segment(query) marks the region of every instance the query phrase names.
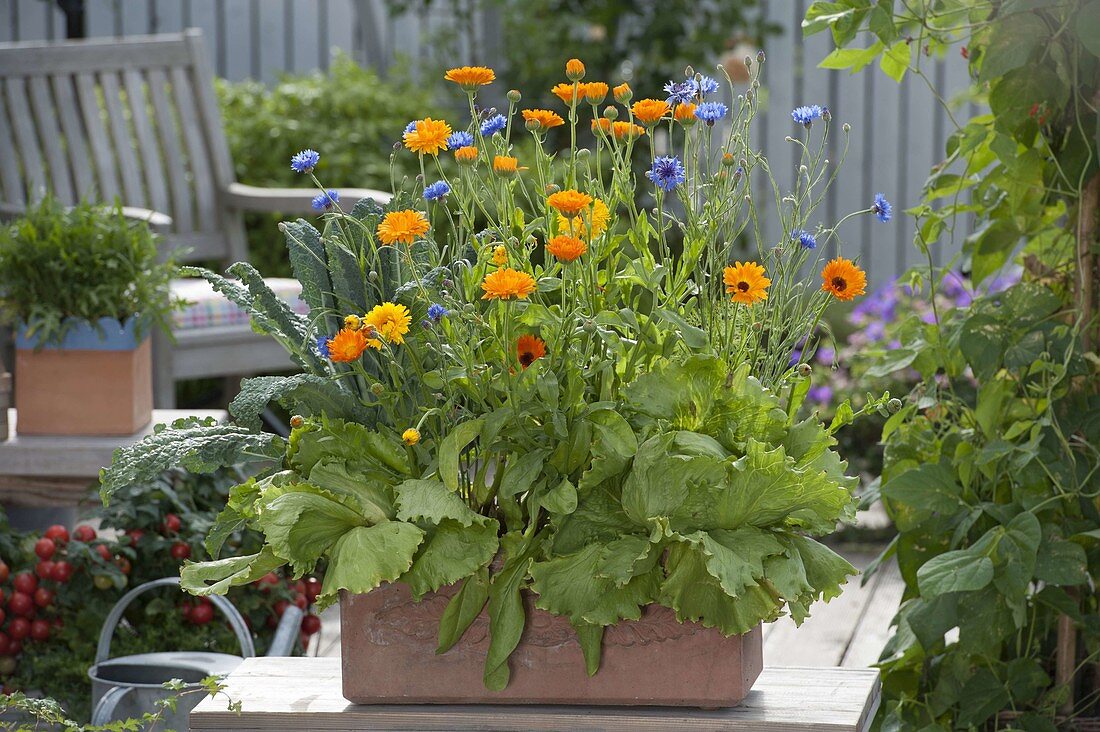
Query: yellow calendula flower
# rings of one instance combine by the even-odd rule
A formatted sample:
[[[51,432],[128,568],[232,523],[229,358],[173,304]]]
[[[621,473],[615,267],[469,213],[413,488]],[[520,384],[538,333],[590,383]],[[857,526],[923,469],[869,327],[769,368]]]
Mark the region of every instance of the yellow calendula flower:
[[[596,198],[588,209],[582,211],[576,217],[569,217],[559,214],[557,218],[558,230],[571,236],[580,237],[591,239],[599,236],[606,231],[610,220],[610,210],[603,200]]]
[[[560,213],[567,217],[577,216],[583,209],[592,203],[593,199],[591,196],[572,189],[559,191],[548,196],[547,203]]]
[[[529,123],[535,123],[541,131],[545,131],[551,128],[561,126],[565,124],[564,119],[559,115],[551,110],[537,109],[522,110],[522,115],[525,121]]]
[[[405,445],[414,446],[420,442],[421,436],[420,431],[414,428],[409,428],[404,431],[402,435],[402,439]]]
[[[573,105],[586,97],[587,85],[583,83],[559,83],[552,88],[551,92],[560,98],[566,105]]]
[[[495,72],[490,68],[478,66],[465,66],[447,70],[444,79],[459,84],[465,91],[476,91],[478,87],[492,83],[495,79]]]
[[[507,176],[514,175],[518,169],[518,160],[516,157],[496,155],[493,160],[493,171],[500,175]]]
[[[566,77],[572,81],[578,81],[584,77],[586,69],[582,61],[576,58],[572,58],[567,61],[565,68]]]
[[[588,82],[585,86],[585,98],[588,103],[594,105],[598,105],[603,103],[609,90],[608,84],[601,82]]]
[[[377,228],[376,233],[384,245],[391,245],[397,242],[401,242],[407,245],[412,245],[416,239],[427,233],[431,226],[423,213],[415,210],[403,210],[386,213]]]
[[[411,320],[410,312],[406,306],[389,302],[384,302],[374,307],[364,318],[365,322],[374,329],[375,333],[387,342],[397,345],[404,343],[403,335],[408,333]]]
[[[637,138],[646,133],[645,128],[639,125],[625,121],[614,121],[611,127],[614,138],[618,140],[627,140]]]
[[[344,320],[344,327],[353,330],[358,330],[361,326],[361,319],[356,315],[353,314],[345,316]]]
[[[743,262],[738,261],[732,266],[727,266],[724,270],[723,280],[727,291],[733,302],[741,304],[750,305],[767,299],[767,288],[771,285],[771,280],[765,276],[765,271],[764,267],[754,262]]]
[[[584,241],[576,237],[565,235],[559,235],[552,238],[546,243],[546,251],[561,261],[568,262],[572,262],[587,252],[587,246]]]
[[[535,280],[529,274],[509,268],[501,268],[486,275],[481,285],[484,293],[481,299],[526,299],[535,291],[536,285]]]
[[[675,120],[686,126],[693,125],[696,121],[695,113],[697,106],[692,103],[681,103],[676,105],[673,116]]]
[[[454,154],[457,162],[464,165],[473,165],[477,161],[479,154],[478,148],[474,146],[465,146],[456,150]]]
[[[403,134],[404,145],[411,151],[420,154],[437,155],[439,151],[447,149],[447,139],[452,132],[451,128],[446,122],[429,118],[416,121],[413,129]]]
[[[828,292],[838,299],[844,301],[851,301],[857,296],[864,295],[867,281],[865,272],[851,260],[839,257],[827,263],[822,272],[823,284],[821,290]]]
[[[499,266],[502,266],[508,263],[508,255],[506,247],[502,245],[498,245],[493,249],[492,256],[493,263]]]
[[[369,345],[366,336],[359,329],[343,328],[332,338],[327,343],[330,361],[337,363],[345,363],[357,360]]]
[[[612,128],[612,121],[604,117],[598,117],[591,120],[591,128],[593,133],[598,133],[599,130],[610,135]]]
[[[671,111],[668,102],[663,100],[649,99],[643,99],[633,104],[631,108],[633,115],[645,125],[650,126],[656,125],[665,116]]]
[[[616,101],[624,105],[628,104],[632,96],[632,91],[629,85],[625,82],[614,87],[612,92]]]

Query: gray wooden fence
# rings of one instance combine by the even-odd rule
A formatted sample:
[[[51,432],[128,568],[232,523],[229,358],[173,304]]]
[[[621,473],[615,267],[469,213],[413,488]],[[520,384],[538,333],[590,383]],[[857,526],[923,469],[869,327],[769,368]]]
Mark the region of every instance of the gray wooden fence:
[[[782,139],[801,131],[790,119],[790,110],[802,104],[827,104],[836,122],[829,159],[839,159],[839,124],[850,122],[853,131],[847,161],[821,212],[821,223],[833,222],[849,211],[868,207],[875,193],[882,191],[895,206],[895,219],[886,225],[866,216],[846,223],[840,230],[846,256],[860,255],[874,282],[882,282],[921,261],[912,243],[914,223],[900,212],[916,204],[929,169],[941,159],[946,138],[954,128],[935,98],[952,99],[967,87],[967,61],[959,56],[926,61],[927,81],[913,77],[900,86],[874,68],[859,74],[818,69],[816,65],[833,48],[827,33],[803,40],[799,25],[809,0],[782,0],[764,3],[769,18],[783,28],[783,34],[768,39],[765,78],[769,107],[757,125],[758,144],[767,154],[781,184],[790,184],[797,168],[794,146]],[[492,15],[466,12],[477,0],[451,0],[432,3],[431,10],[397,15],[388,14],[384,0],[87,0],[87,31],[90,36],[118,36],[176,31],[197,26],[205,32],[216,73],[232,80],[252,78],[270,82],[286,71],[302,72],[326,67],[334,49],[344,49],[361,62],[384,69],[400,57],[440,62],[493,62],[496,32]],[[43,0],[0,0],[0,41],[64,38],[64,16],[54,3]],[[947,241],[933,251],[938,264],[948,260],[958,246]],[[764,226],[769,241],[778,241],[780,234],[774,215]],[[446,46],[438,42],[442,34],[452,41]],[[474,48],[487,56],[474,57]]]

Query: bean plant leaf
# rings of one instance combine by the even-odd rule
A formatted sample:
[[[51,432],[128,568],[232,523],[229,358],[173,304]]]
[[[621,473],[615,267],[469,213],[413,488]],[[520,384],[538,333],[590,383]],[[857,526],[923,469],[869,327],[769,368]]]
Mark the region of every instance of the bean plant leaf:
[[[922,596],[932,598],[948,592],[971,591],[979,590],[987,586],[993,579],[994,569],[992,560],[987,556],[975,556],[974,552],[968,549],[951,551],[937,556],[922,565],[917,573],[918,586]]]

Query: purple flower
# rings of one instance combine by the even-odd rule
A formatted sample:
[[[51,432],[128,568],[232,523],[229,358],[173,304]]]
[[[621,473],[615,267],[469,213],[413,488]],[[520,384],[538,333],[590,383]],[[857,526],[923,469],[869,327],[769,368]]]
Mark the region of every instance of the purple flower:
[[[791,352],[792,353],[789,360],[789,366],[793,367],[799,364],[802,360],[802,352],[799,348]]]
[[[829,403],[833,398],[833,389],[827,385],[817,385],[810,388],[807,393],[807,397],[809,401],[822,405]]]
[[[507,125],[507,120],[503,115],[497,114],[487,119],[481,124],[480,131],[483,137],[488,137],[503,131]]]
[[[454,132],[447,138],[447,148],[450,150],[456,150],[462,147],[470,146],[474,144],[474,139],[471,133],[463,130]]]
[[[686,170],[677,156],[661,156],[654,160],[650,171],[646,171],[646,176],[652,180],[658,188],[669,193],[686,180]]]
[[[321,211],[329,210],[339,202],[339,192],[330,188],[326,193],[319,194],[311,200],[311,205],[314,210]]]
[[[816,357],[819,362],[823,364],[830,365],[835,361],[836,356],[835,349],[828,347],[821,347],[816,353]]]
[[[727,114],[728,108],[724,104],[716,102],[705,102],[698,105],[695,111],[695,117],[707,123],[712,125]]]
[[[668,95],[667,102],[671,105],[691,103],[696,94],[696,86],[693,78],[679,82],[669,81],[664,87],[664,91]]]
[[[890,204],[882,193],[875,193],[874,200],[871,210],[881,222],[885,223],[891,220],[892,212],[892,208]]]
[[[792,232],[792,240],[797,240],[804,249],[815,249],[817,244],[816,239],[813,234],[807,231],[799,229]]]
[[[295,172],[302,173],[309,173],[315,168],[319,161],[319,153],[311,149],[306,149],[292,156],[291,161],[291,167]]]
[[[438,181],[424,188],[423,194],[423,198],[428,201],[436,201],[441,199],[450,193],[451,189],[449,185],[444,181]]]
[[[434,303],[429,306],[427,313],[429,319],[434,322],[439,322],[444,317],[448,315],[447,309],[442,304]]]
[[[329,342],[329,337],[323,335],[316,338],[316,348],[319,355],[326,359],[330,359]]]
[[[817,105],[810,105],[808,106],[801,106],[794,109],[791,113],[792,120],[808,128],[812,125],[813,121],[822,117],[823,109]]]

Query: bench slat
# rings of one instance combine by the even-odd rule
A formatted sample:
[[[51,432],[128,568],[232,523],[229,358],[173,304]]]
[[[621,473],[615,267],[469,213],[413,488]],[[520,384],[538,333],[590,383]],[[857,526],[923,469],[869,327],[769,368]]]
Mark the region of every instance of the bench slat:
[[[18,149],[17,159],[23,159],[23,176],[28,188],[28,200],[36,202],[41,199],[46,189],[46,178],[42,158],[33,124],[33,120],[27,98],[24,79],[6,78],[4,85]]]
[[[73,78],[69,75],[54,75],[50,79],[57,111],[68,152],[68,157],[74,182],[76,198],[90,198],[97,193],[89,157],[89,152],[85,134],[80,119],[77,100],[73,86]]]
[[[197,229],[204,231],[216,231],[220,229],[218,211],[215,200],[216,187],[209,163],[209,157],[203,134],[194,108],[196,103],[194,97],[190,76],[183,68],[172,68],[170,72],[171,85],[177,111],[180,116],[183,135],[189,161],[194,178],[193,182],[197,205]]]
[[[149,116],[149,107],[145,94],[145,82],[140,73],[132,68],[122,72],[124,86],[129,104],[136,145],[139,152],[146,186],[149,196],[150,208],[163,212],[169,211],[170,207],[158,145]]]
[[[118,196],[120,191],[116,167],[103,117],[103,112],[98,100],[94,76],[89,73],[79,73],[74,78],[77,94],[80,104],[82,116],[87,133],[98,184],[98,195],[102,201],[111,201]]]
[[[121,174],[124,201],[129,205],[150,208],[142,186],[138,160],[122,104],[122,91],[117,72],[102,72],[98,75],[106,108],[108,121],[114,145],[115,158]]]
[[[0,165],[0,185],[3,189],[0,193],[0,199],[10,204],[21,206],[25,203],[25,195],[24,186],[19,174],[17,162],[19,159],[13,135],[12,126],[9,121],[8,108],[2,88],[0,88],[0,155],[6,162]]]
[[[28,86],[31,105],[37,122],[39,137],[42,141],[49,172],[50,187],[55,196],[65,205],[73,205],[76,201],[70,177],[69,167],[62,144],[62,136],[54,110],[54,106],[47,79],[41,76],[29,77]]]
[[[179,131],[165,89],[168,83],[167,77],[161,69],[152,69],[147,74],[148,84],[155,120],[167,165],[166,177],[172,201],[171,214],[175,223],[175,231],[188,232],[193,230],[191,192],[188,182],[188,172],[185,166],[180,143]]]

